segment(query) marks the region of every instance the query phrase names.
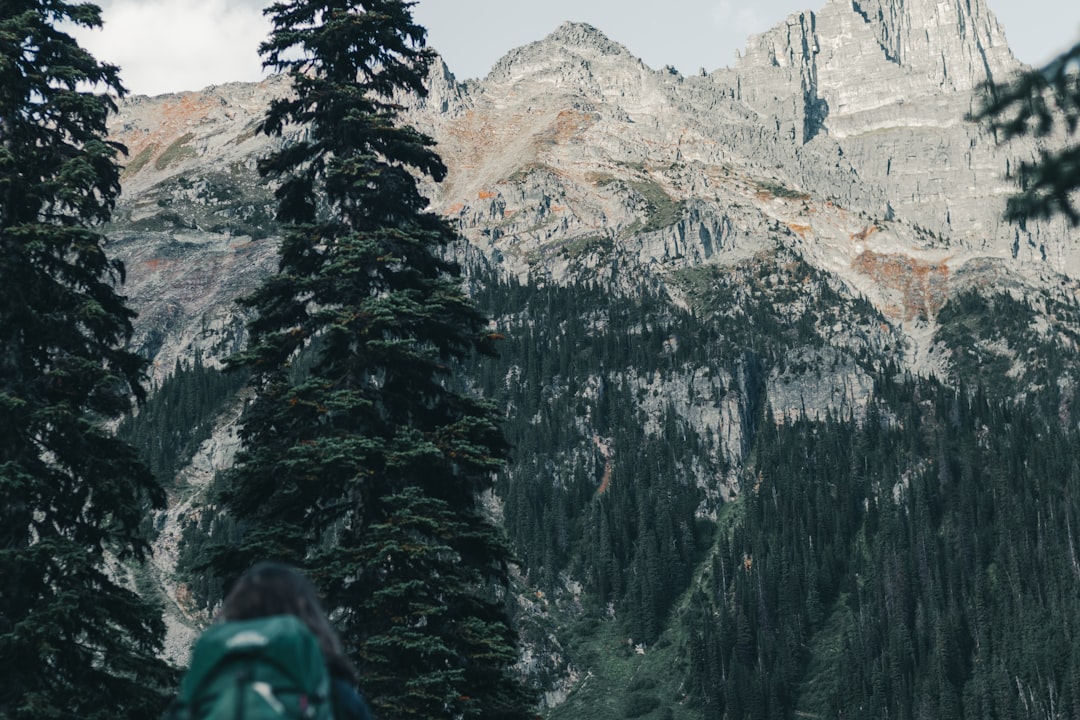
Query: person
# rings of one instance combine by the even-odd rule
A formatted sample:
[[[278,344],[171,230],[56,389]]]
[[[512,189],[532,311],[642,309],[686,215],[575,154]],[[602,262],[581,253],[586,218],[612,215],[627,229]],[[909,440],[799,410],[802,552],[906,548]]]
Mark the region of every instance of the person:
[[[291,566],[273,562],[260,562],[244,573],[225,599],[218,618],[221,622],[249,620],[276,615],[293,615],[302,621],[315,636],[319,644],[331,678],[331,695],[335,720],[374,720],[372,712],[355,685],[356,669],[344,652],[340,638],[323,610],[314,586],[306,576]]]

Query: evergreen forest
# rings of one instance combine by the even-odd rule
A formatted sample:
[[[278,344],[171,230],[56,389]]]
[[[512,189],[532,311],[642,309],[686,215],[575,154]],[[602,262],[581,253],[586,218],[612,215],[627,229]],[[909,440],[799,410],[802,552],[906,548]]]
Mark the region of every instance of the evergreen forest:
[[[430,138],[401,120],[403,94],[420,95],[435,58],[406,0],[281,0],[266,8],[273,30],[260,50],[267,66],[290,77],[293,93],[272,101],[256,131],[277,143],[257,169],[277,201],[278,271],[240,300],[247,345],[221,363],[193,354],[154,387],[144,387],[150,360],[131,351],[135,316],[119,293],[127,270],[107,253],[106,228],[120,189],[122,147],[106,139],[106,120],[124,93],[117,68],[91,58],[62,28],[101,25],[99,7],[59,0],[0,3],[0,488],[0,719],[157,717],[182,671],[163,661],[166,612],[146,562],[188,465],[215,432],[238,439],[240,450],[183,517],[175,570],[187,613],[209,623],[238,574],[258,560],[285,560],[316,582],[360,684],[381,720],[526,720],[699,720],[1080,718],[1080,305],[1067,292],[966,289],[916,319],[931,328],[944,373],[919,375],[903,369],[904,337],[868,300],[808,262],[772,227],[753,256],[659,273],[622,263],[617,242],[579,242],[573,252],[609,266],[598,273],[514,275],[467,247],[450,220],[433,212],[420,187],[449,175]],[[1034,194],[1009,206],[1014,220],[1060,213],[1076,224],[1074,148],[1034,173]],[[997,128],[1014,135],[1056,107],[1074,134],[1078,77],[1063,65],[982,110],[984,119],[1055,88],[1068,101]],[[659,232],[685,208],[673,202],[630,232]]]
[[[1030,346],[1028,386],[995,370],[1001,358],[957,353],[955,379],[914,378],[856,346],[816,366],[801,360],[838,316],[855,325],[881,321],[865,301],[845,298],[791,257],[779,257],[797,287],[814,299],[799,314],[785,311],[783,293],[757,294],[751,277],[766,275],[756,263],[740,274],[689,278],[700,298],[689,311],[671,304],[662,284],[642,285],[632,297],[596,283],[557,284],[509,279],[476,262],[467,273],[474,299],[495,321],[500,353],[463,361],[473,370],[472,390],[499,406],[511,455],[494,488],[498,512],[518,562],[511,614],[533,662],[522,668],[537,690],[548,690],[574,672],[591,677],[544,713],[559,720],[590,715],[614,718],[977,717],[1065,717],[1080,709],[1077,616],[1080,562],[1077,558],[1080,467],[1076,456],[1075,387],[1037,384],[1049,367],[1061,378],[1076,371],[1065,336],[1033,342],[1021,302],[1007,296],[958,295],[941,313],[940,337],[959,348],[983,341]],[[806,381],[854,366],[873,380],[863,404],[782,418],[773,415],[767,390],[776,377],[800,373]],[[746,429],[741,462],[724,454],[720,437],[690,420],[688,407],[728,405]],[[731,499],[709,491],[716,478],[734,478],[741,490]],[[981,321],[1008,306],[1013,325]],[[217,523],[187,533],[193,550]]]
[[[1077,680],[1077,525],[1076,386],[1045,380],[1076,376],[1068,334],[1033,338],[1030,306],[1009,296],[959,295],[941,312],[939,338],[956,351],[953,382],[913,377],[856,349],[835,363],[862,365],[873,380],[873,391],[859,409],[774,417],[765,387],[797,349],[819,343],[821,322],[842,314],[849,322],[869,310],[863,302],[842,299],[819,278],[803,313],[787,314],[780,303],[745,292],[739,299],[715,276],[704,295],[728,299],[713,312],[680,311],[647,287],[632,298],[591,286],[558,287],[486,280],[479,297],[507,335],[501,358],[484,363],[485,388],[505,409],[514,458],[498,484],[507,529],[523,562],[524,582],[552,603],[543,612],[558,630],[540,633],[535,603],[522,613],[522,628],[569,666],[588,666],[608,692],[581,690],[551,714],[566,719],[587,712],[613,717],[791,718],[796,717],[1066,717],[1080,709]],[[709,434],[701,436],[676,408],[679,383],[708,392],[694,372],[704,366],[723,377],[710,401],[740,393],[749,431],[736,500],[725,503],[706,494],[707,480],[732,471]],[[1001,374],[1001,356],[963,352],[982,341],[1027,348],[1026,374]],[[809,377],[829,374],[825,363],[800,370]]]

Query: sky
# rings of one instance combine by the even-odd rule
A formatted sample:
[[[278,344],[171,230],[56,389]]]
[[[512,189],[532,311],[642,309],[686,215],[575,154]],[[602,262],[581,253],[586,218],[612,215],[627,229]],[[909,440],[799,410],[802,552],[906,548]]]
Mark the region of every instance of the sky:
[[[819,10],[826,0],[663,0],[663,12],[657,12],[658,0],[419,0],[413,12],[418,22],[428,29],[428,44],[438,50],[459,80],[484,77],[492,65],[509,50],[544,37],[566,20],[591,23],[656,70],[669,64],[685,75],[730,66],[749,35],[769,29],[797,10]],[[263,73],[256,49],[270,28],[260,12],[268,0],[96,0],[103,10],[105,26],[102,30],[76,32],[79,41],[100,60],[121,66],[123,82],[131,93],[150,95],[200,89],[208,85],[261,79]],[[1014,54],[1024,62],[1039,66],[1080,39],[1080,0],[985,0],[1003,26]]]

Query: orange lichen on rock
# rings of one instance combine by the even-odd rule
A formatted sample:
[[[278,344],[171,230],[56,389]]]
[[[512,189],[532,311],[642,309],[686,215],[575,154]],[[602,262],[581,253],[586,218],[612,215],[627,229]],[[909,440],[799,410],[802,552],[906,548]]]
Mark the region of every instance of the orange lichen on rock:
[[[444,212],[444,214],[449,215],[455,215],[461,212],[465,207],[464,203],[456,203],[448,207]]]
[[[492,199],[498,196],[496,192],[482,190],[478,192],[478,198],[482,200]]]
[[[601,438],[598,434],[594,433],[593,437],[593,441],[599,452],[605,461],[601,482],[596,492],[597,496],[604,494],[608,490],[612,478],[613,468],[613,463],[611,457],[611,448],[609,442]]]
[[[869,277],[881,286],[899,292],[901,296],[901,306],[887,309],[890,315],[906,320],[917,318],[929,319],[935,316],[944,305],[947,298],[950,271],[946,262],[930,262],[899,254],[880,254],[866,250],[852,261],[852,269]]]
[[[501,152],[510,141],[521,133],[527,132],[522,116],[516,113],[505,120],[505,126],[500,126],[493,123],[488,115],[470,109],[463,117],[449,124],[445,129],[445,137],[440,140],[440,151],[447,163],[452,175],[462,173],[467,175],[469,171],[482,166],[486,157]]]
[[[787,225],[790,229],[799,235],[800,237],[805,238],[808,233],[812,230],[812,226],[788,222]]]
[[[555,140],[560,143],[568,141],[585,130],[597,121],[598,117],[595,113],[587,113],[570,110],[563,110],[558,114],[555,124]]]
[[[158,156],[175,143],[182,140],[185,144],[197,136],[191,131],[199,125],[209,122],[214,110],[220,108],[221,100],[209,95],[192,92],[172,97],[162,102],[159,111],[154,113],[155,121],[152,128],[136,125],[125,128],[110,138],[125,145],[132,160],[127,163],[126,174],[131,175],[142,169],[154,156]]]
[[[881,229],[875,225],[871,225],[858,232],[851,234],[850,238],[853,240],[863,241],[870,237],[870,236]]]
[[[537,149],[553,145],[565,143],[580,135],[598,120],[598,115],[594,113],[588,113],[571,110],[562,110],[548,127],[536,135],[534,142]]]
[[[597,495],[602,495],[609,489],[612,473],[612,464],[610,460],[606,460],[601,483],[596,492]]]

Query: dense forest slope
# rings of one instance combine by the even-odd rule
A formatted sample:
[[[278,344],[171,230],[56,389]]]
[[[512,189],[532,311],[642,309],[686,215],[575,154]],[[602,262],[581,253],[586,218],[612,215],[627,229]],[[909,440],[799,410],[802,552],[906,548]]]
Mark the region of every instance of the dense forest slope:
[[[1002,146],[963,116],[978,102],[977,85],[1018,70],[997,23],[982,2],[832,0],[750,40],[736,67],[693,76],[651,69],[591,26],[569,24],[502,59],[484,80],[461,84],[438,63],[426,99],[402,98],[407,120],[435,138],[451,174],[427,190],[434,207],[457,224],[466,240],[456,249],[474,295],[504,338],[499,358],[478,358],[464,370],[475,389],[503,407],[514,453],[490,502],[520,557],[516,616],[525,644],[522,668],[544,690],[550,717],[1058,717],[1080,712],[1080,566],[1076,555],[1080,470],[1077,463],[1080,234],[1059,220],[1015,226],[1001,221],[1010,168],[1039,151],[1030,141]],[[204,538],[235,531],[205,506],[213,477],[232,457],[242,378],[220,376],[219,360],[244,344],[243,318],[233,303],[276,263],[271,191],[253,169],[272,142],[254,131],[268,101],[289,89],[277,79],[124,102],[113,135],[131,150],[111,237],[130,274],[126,290],[139,311],[138,347],[155,361],[156,394],[121,430],[140,444],[173,493],[172,507],[162,518],[155,572],[172,603],[173,657],[183,660],[187,640],[220,590],[217,580],[194,572]]]

